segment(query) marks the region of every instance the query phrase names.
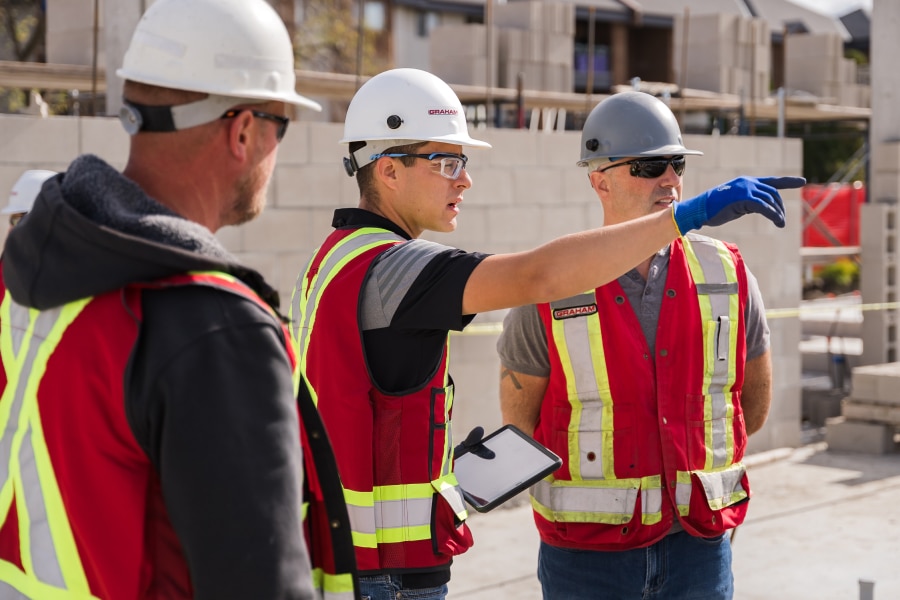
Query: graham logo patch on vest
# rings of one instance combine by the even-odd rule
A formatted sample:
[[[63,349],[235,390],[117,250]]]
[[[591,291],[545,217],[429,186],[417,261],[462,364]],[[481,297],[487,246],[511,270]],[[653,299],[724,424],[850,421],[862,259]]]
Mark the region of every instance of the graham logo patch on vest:
[[[596,303],[591,303],[593,304],[554,309],[552,313],[554,320],[560,320],[596,314],[598,310]]]

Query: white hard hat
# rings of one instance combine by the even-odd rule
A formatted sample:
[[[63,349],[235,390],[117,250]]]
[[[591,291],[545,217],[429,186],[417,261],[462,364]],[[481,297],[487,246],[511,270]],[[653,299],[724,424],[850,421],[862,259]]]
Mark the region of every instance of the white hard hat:
[[[627,157],[681,155],[703,155],[700,151],[685,148],[677,120],[667,105],[656,97],[640,91],[626,91],[608,97],[595,106],[585,121],[581,138],[581,155],[577,166],[589,166],[600,159],[613,160]]]
[[[340,143],[366,142],[366,149],[357,151],[352,158],[356,170],[371,162],[371,156],[390,147],[418,142],[432,141],[476,147],[491,147],[489,143],[471,138],[468,133],[465,112],[457,96],[447,83],[429,72],[410,68],[399,68],[383,72],[369,79],[355,94],[348,108],[345,120],[344,136]]]
[[[193,114],[179,122],[178,115],[173,111],[175,129],[182,129],[216,119],[231,106],[251,102],[281,101],[321,111],[320,104],[297,93],[292,42],[282,20],[272,7],[263,0],[157,0],[143,15],[136,28],[117,75],[125,79],[145,84],[210,94],[210,100],[191,103]],[[204,103],[211,104],[208,109],[200,109]]]
[[[0,212],[0,214],[7,214],[26,213],[30,211],[35,199],[41,190],[43,183],[58,173],[47,170],[28,170],[22,174],[13,186],[10,192],[8,205]]]

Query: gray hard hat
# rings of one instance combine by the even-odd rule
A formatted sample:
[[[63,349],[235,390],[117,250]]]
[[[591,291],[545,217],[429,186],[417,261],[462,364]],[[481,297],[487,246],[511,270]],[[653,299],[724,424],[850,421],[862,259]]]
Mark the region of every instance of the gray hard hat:
[[[627,91],[610,96],[599,103],[588,116],[582,131],[581,144],[581,158],[576,165],[587,166],[596,159],[616,160],[627,157],[676,155],[702,155],[702,152],[685,148],[676,117],[664,102],[649,94],[636,91]]]

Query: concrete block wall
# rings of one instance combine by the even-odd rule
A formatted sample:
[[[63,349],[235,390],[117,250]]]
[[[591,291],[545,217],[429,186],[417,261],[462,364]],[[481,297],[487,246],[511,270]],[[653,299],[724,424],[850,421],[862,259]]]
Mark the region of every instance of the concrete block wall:
[[[687,21],[680,15],[676,15],[673,26],[673,69],[675,80],[685,87],[739,95],[748,98],[768,98],[771,75],[771,38],[768,22],[762,19],[750,18],[727,14],[690,15]],[[686,59],[685,69],[682,75],[682,61]]]
[[[451,84],[487,85],[489,72],[492,85],[503,87],[515,87],[518,73],[523,73],[525,88],[547,91],[571,92],[574,88],[573,78],[574,34],[574,6],[566,3],[529,1],[497,5],[491,41],[492,52],[488,52],[487,30],[484,24],[445,23],[432,30],[429,39],[429,70]]]
[[[826,103],[846,106],[869,107],[871,100],[870,87],[859,83],[856,62],[851,59],[844,58],[843,41],[839,35],[831,33],[819,34],[792,34],[785,37],[785,87],[793,91],[804,91],[820,97]]]
[[[468,250],[511,252],[528,249],[559,236],[602,224],[602,211],[588,183],[585,170],[575,167],[581,134],[574,132],[547,134],[491,128],[474,134],[494,145],[492,149],[471,149],[469,169],[475,185],[465,195],[456,233],[427,235],[429,239]],[[281,293],[286,308],[296,277],[313,250],[329,232],[333,209],[357,205],[357,183],[345,174],[340,162],[345,148],[337,143],[343,127],[336,123],[293,122],[281,146],[275,173],[268,192],[269,206],[260,218],[239,228],[227,227],[216,235],[247,265],[258,269]],[[22,171],[29,168],[63,169],[78,153],[94,152],[121,169],[127,159],[128,139],[115,119],[66,117],[38,118],[0,114],[0,189],[8,190]],[[788,226],[780,231],[758,215],[705,233],[738,243],[751,270],[757,275],[768,308],[798,307],[801,282],[801,199],[795,190],[783,194],[788,215]],[[690,157],[684,191],[685,198],[739,175],[797,175],[802,169],[800,140],[765,138],[687,135],[686,145],[706,152],[704,157]],[[478,316],[476,323],[483,329],[451,336],[451,360],[457,391],[454,428],[463,433],[477,423],[489,429],[499,426],[498,393],[499,363],[494,349],[503,311]],[[800,444],[800,324],[798,319],[771,319],[775,379],[774,402],[767,426],[750,440],[751,452]]]

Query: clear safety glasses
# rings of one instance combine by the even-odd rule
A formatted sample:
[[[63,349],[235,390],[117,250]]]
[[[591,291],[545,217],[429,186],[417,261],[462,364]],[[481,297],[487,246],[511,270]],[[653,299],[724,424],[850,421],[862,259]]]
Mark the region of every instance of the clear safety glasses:
[[[676,175],[681,176],[685,172],[686,162],[684,156],[676,156],[669,158],[658,157],[632,160],[609,166],[598,170],[602,172],[619,166],[630,165],[630,175],[634,177],[652,179],[658,178],[664,174],[670,163]]]
[[[370,159],[374,161],[382,157],[389,157],[393,158],[408,157],[420,158],[432,161],[432,167],[436,167],[440,175],[448,179],[454,180],[458,178],[463,170],[466,166],[468,158],[466,155],[460,155],[449,153],[434,152],[436,153],[424,154],[386,153],[372,155]]]

